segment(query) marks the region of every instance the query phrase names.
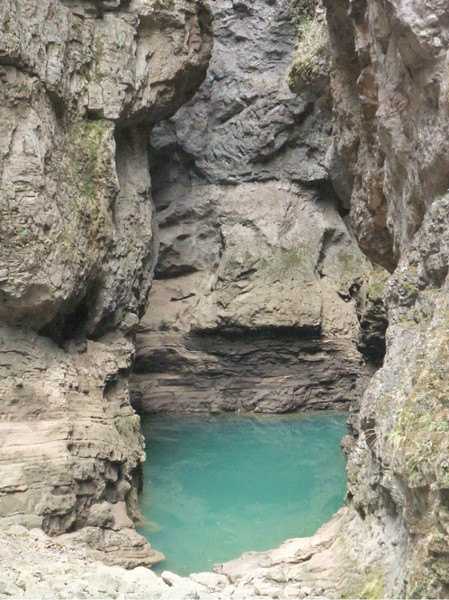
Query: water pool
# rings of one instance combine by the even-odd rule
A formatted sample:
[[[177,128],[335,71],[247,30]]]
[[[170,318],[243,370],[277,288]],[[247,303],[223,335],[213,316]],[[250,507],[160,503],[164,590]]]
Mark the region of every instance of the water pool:
[[[166,560],[153,567],[156,572],[167,569],[182,575],[211,569],[213,563],[230,560],[249,550],[266,550],[275,547],[288,538],[311,535],[343,505],[346,484],[345,459],[338,444],[346,431],[347,413],[320,412],[311,414],[253,416],[157,415],[142,418],[142,428],[147,444],[147,460],[144,466],[144,485],[140,499],[144,521],[137,530],[150,541],[153,547],[166,555]]]

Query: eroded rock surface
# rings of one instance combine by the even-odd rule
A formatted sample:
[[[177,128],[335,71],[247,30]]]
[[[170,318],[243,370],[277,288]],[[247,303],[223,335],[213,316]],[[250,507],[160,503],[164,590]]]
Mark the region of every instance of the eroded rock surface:
[[[348,470],[348,486],[352,506],[368,519],[377,518],[383,522],[387,536],[396,540],[397,549],[383,580],[386,590],[393,590],[394,594],[415,597],[446,597],[449,587],[447,545],[448,527],[447,498],[448,475],[447,452],[448,409],[447,405],[448,299],[447,276],[449,260],[448,247],[448,196],[434,202],[426,214],[423,224],[399,264],[386,291],[390,324],[387,337],[387,354],[384,366],[376,375],[365,395],[361,412],[359,441],[350,459]]]
[[[215,43],[207,77],[194,99],[151,132],[151,168],[160,239],[160,252],[148,310],[139,329],[132,400],[140,411],[220,411],[227,410],[284,411],[307,408],[340,407],[357,398],[364,383],[364,361],[358,347],[361,337],[359,318],[364,303],[369,266],[351,236],[329,183],[324,160],[330,140],[330,101],[325,50],[327,39],[322,14],[312,20],[303,45],[310,53],[296,55],[296,28],[290,2],[235,2],[215,0],[211,4],[215,19]],[[319,59],[313,74],[301,78],[314,50]],[[286,79],[291,61],[297,56],[291,82],[297,93],[289,90]]]
[[[41,598],[133,598],[182,600],[192,598],[208,600],[223,600],[234,598],[253,600],[264,598],[276,599],[301,598],[380,597],[377,579],[380,573],[376,565],[377,552],[376,543],[380,542],[381,536],[365,545],[362,570],[360,551],[365,533],[360,515],[349,518],[347,509],[341,509],[335,518],[319,530],[313,537],[287,540],[277,549],[265,552],[247,552],[240,558],[214,567],[217,572],[194,573],[184,578],[165,570],[159,578],[153,571],[141,566],[131,570],[116,566],[107,566],[96,561],[92,552],[66,541],[47,537],[40,529],[30,531],[17,525],[0,533],[0,560],[10,566],[7,572],[0,572],[0,592],[4,597]],[[347,559],[336,575],[336,562],[343,552]]]
[[[351,205],[352,224],[362,249],[377,262],[392,270],[415,232],[421,225],[423,216],[433,201],[447,190],[448,156],[447,151],[448,101],[447,52],[448,35],[446,3],[436,0],[428,2],[352,2],[345,0],[326,0],[333,61],[332,78],[335,118],[335,135],[328,163],[333,182],[343,201]]]
[[[449,594],[447,499],[447,432],[449,415],[447,410],[448,288],[448,220],[446,131],[448,123],[447,84],[447,46],[449,9],[445,2],[347,2],[343,0],[327,0],[326,4],[333,60],[332,77],[335,114],[335,136],[329,158],[330,174],[343,201],[351,203],[351,220],[361,246],[370,257],[392,270],[397,266],[385,292],[389,323],[386,359],[362,399],[359,418],[351,423],[357,440],[348,459],[348,515],[359,515],[365,536],[355,568],[362,568],[366,548],[377,548],[373,576],[365,578],[372,586],[371,597],[445,597]],[[349,554],[334,555],[336,572],[344,566]]]
[[[163,4],[146,0],[99,2],[4,0],[0,7],[0,199],[0,394],[1,398],[0,425],[0,526],[17,523],[40,527],[53,535],[85,529],[68,535],[95,545],[102,558],[128,565],[151,564],[160,557],[133,529],[132,520],[137,516],[136,483],[144,454],[138,419],[130,405],[127,381],[134,350],[129,338],[144,308],[151,281],[156,251],[146,145],[150,126],[174,112],[194,92],[204,76],[211,47],[210,12],[200,1],[178,0]]]
[[[170,600],[183,600],[191,598],[208,600],[277,598],[281,599],[315,597],[317,588],[311,581],[319,572],[322,587],[319,593],[329,589],[332,573],[332,557],[338,549],[335,543],[335,533],[340,532],[338,519],[322,528],[314,538],[289,540],[276,550],[263,553],[247,553],[240,559],[215,567],[220,573],[196,573],[184,578],[165,570],[159,578],[148,568],[140,567],[130,570],[117,566],[113,567],[97,562],[89,551],[48,537],[40,530],[33,529],[29,531],[17,525],[0,533],[0,560],[11,565],[7,572],[0,572],[0,593],[4,597],[39,598],[62,598],[73,599],[85,597],[96,599],[105,598],[137,598]],[[353,583],[361,578],[351,570],[348,562],[346,573]],[[349,528],[346,534],[352,534],[356,530]],[[348,587],[348,598],[352,588]]]

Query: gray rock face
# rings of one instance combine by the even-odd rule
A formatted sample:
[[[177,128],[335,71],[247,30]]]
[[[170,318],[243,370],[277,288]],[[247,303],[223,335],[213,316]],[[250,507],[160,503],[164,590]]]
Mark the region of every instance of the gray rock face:
[[[395,594],[408,596],[445,597],[449,589],[447,553],[447,449],[448,410],[447,406],[448,310],[448,214],[449,200],[447,196],[434,202],[427,212],[422,226],[399,263],[386,292],[390,323],[387,338],[387,354],[384,366],[376,375],[365,395],[359,425],[360,437],[348,468],[349,491],[353,505],[360,513],[383,521],[387,530],[395,531],[397,550],[389,568],[389,583]]]
[[[127,380],[134,351],[130,336],[145,305],[156,254],[146,143],[150,126],[174,112],[194,92],[205,73],[211,45],[210,14],[201,1],[177,0],[163,5],[147,0],[98,2],[5,0],[0,7],[0,323],[0,433],[1,437],[0,526],[17,523],[41,527],[53,535],[86,527],[78,536],[81,542],[94,544],[103,558],[130,566],[155,562],[160,556],[132,529],[132,519],[137,516],[136,485],[144,454],[138,419],[130,405]]]
[[[353,3],[342,0],[326,1],[333,57],[332,81],[335,111],[335,137],[329,159],[331,174],[339,193],[351,201],[352,222],[361,246],[369,256],[393,270],[398,263],[385,292],[389,323],[385,362],[373,379],[362,400],[359,418],[352,421],[357,441],[348,461],[348,500],[351,513],[362,517],[365,537],[355,568],[359,568],[365,557],[365,548],[377,547],[377,566],[372,566],[373,578],[364,580],[377,590],[379,597],[446,597],[449,593],[447,499],[448,480],[447,465],[448,298],[448,267],[447,128],[448,124],[447,71],[448,5],[437,0],[424,3],[399,1],[394,3],[384,2]],[[347,554],[336,560],[337,571],[347,560]],[[361,596],[361,587],[352,595]]]
[[[38,3],[2,1],[0,50],[2,107],[2,238],[8,242],[1,245],[0,316],[7,324],[59,330],[75,326],[66,320],[79,318],[88,333],[98,332],[106,321],[116,324],[123,320],[123,312],[139,313],[149,288],[154,254],[151,229],[152,217],[144,136],[132,123],[138,120],[148,125],[175,110],[195,87],[205,69],[207,48],[204,29],[208,24],[194,3],[185,1],[161,8],[150,2],[133,1],[127,10],[104,12],[89,1],[70,7],[56,0]],[[33,30],[40,32],[43,21],[47,24],[44,35],[32,35]],[[192,40],[185,46],[185,26]]]
[[[438,0],[431,1],[424,6],[418,2],[381,3],[377,1],[354,4],[347,0],[326,0],[333,59],[332,80],[335,114],[335,136],[328,160],[331,176],[342,199],[351,203],[352,224],[362,249],[376,261],[392,270],[418,228],[428,207],[447,190],[448,155],[447,150],[447,47],[449,31],[447,27],[447,4]]]
[[[320,199],[316,193],[272,182],[242,184],[237,187],[207,186],[209,218],[198,221],[200,225],[196,230],[206,232],[206,256],[197,245],[193,252],[201,253],[197,260],[206,260],[208,256],[220,257],[216,267],[155,281],[150,296],[149,308],[139,328],[133,385],[136,405],[140,411],[167,410],[230,410],[283,411],[312,407],[341,406],[357,396],[356,378],[362,373],[362,358],[357,349],[360,331],[354,289],[362,285],[366,264],[331,202]],[[178,256],[185,261],[188,257],[189,240],[182,239]],[[180,206],[177,197],[171,206],[172,210],[189,212],[190,206]],[[197,187],[188,199],[204,198],[202,189]],[[176,245],[170,251],[173,266]],[[179,231],[178,220],[171,230]],[[170,215],[170,207],[160,215]],[[176,262],[178,268],[189,268]]]
[[[154,149],[162,152],[174,144],[194,162],[194,172],[204,181],[227,184],[245,181],[283,180],[312,183],[327,182],[327,174],[324,167],[324,156],[329,133],[329,113],[315,108],[314,101],[324,92],[320,87],[300,96],[290,92],[285,80],[296,49],[296,33],[292,12],[288,1],[261,2],[214,0],[211,4],[214,17],[214,48],[207,78],[192,102],[186,105],[170,120],[157,126],[153,131],[151,142]],[[328,96],[320,99],[324,109],[328,108]]]
[[[225,410],[284,411],[309,408],[341,407],[357,397],[364,384],[364,363],[358,348],[360,334],[359,314],[364,301],[369,265],[358,249],[339,212],[323,163],[329,142],[330,120],[326,67],[313,85],[302,83],[301,94],[290,92],[286,82],[289,66],[296,54],[295,28],[289,3],[283,1],[250,3],[213,0],[216,39],[207,77],[195,97],[171,118],[154,128],[151,137],[151,168],[160,242],[160,252],[148,308],[137,337],[137,355],[133,385],[133,403],[142,412],[178,410],[221,411]],[[321,16],[316,17],[315,39],[321,30],[321,47],[326,45]]]

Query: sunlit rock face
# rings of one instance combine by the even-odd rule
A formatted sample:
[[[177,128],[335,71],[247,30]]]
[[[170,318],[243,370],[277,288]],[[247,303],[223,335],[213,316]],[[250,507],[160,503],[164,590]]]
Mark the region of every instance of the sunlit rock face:
[[[138,420],[130,405],[127,380],[133,354],[130,337],[144,308],[151,280],[156,252],[147,153],[148,131],[157,121],[168,116],[192,96],[205,74],[211,46],[211,16],[201,1],[181,0],[164,3],[141,0],[101,2],[4,0],[0,7],[0,152],[1,168],[0,191],[0,372],[1,434],[0,525],[15,523],[42,527],[51,534],[82,530],[79,540],[93,543],[106,559],[129,565],[154,562],[158,555],[132,529],[137,510],[135,481],[144,455]]]
[[[319,12],[315,19],[307,13],[300,18],[306,36],[314,36],[304,44],[320,58],[315,73],[304,68],[313,57],[297,54],[297,17],[289,2],[237,2],[214,0],[211,4],[214,15],[214,48],[206,80],[192,101],[154,129],[151,136],[151,169],[160,243],[160,251],[148,309],[139,330],[132,399],[140,411],[216,411],[229,410],[282,411],[343,406],[358,397],[367,372],[360,349],[361,337],[360,316],[365,304],[369,266],[347,228],[344,209],[331,188],[325,166],[326,153],[331,142],[329,79],[326,59],[327,39],[323,15]],[[286,81],[291,61],[296,58],[290,82],[295,91],[290,91]]]

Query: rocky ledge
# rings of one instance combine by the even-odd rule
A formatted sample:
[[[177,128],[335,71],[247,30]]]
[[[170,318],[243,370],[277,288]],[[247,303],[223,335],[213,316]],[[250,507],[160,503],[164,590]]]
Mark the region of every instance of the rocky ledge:
[[[262,598],[279,599],[378,597],[380,570],[377,563],[378,553],[377,543],[381,540],[381,530],[365,530],[360,516],[351,515],[347,509],[341,509],[334,518],[312,537],[287,540],[279,548],[265,552],[247,552],[238,559],[214,566],[214,572],[195,573],[185,578],[165,570],[159,577],[151,570],[142,566],[127,570],[118,566],[108,566],[96,560],[91,550],[80,548],[64,538],[50,538],[38,529],[27,530],[19,525],[0,532],[0,559],[9,569],[0,574],[0,593],[2,597],[39,598],[74,600],[78,598],[107,599],[133,598],[171,600],[223,600],[234,598],[253,600]],[[367,539],[363,554],[359,549]]]
[[[279,568],[271,568],[270,573],[270,582],[264,577],[258,577],[255,573],[249,577],[235,574],[228,576],[209,572],[192,574],[188,577],[181,577],[165,570],[159,578],[153,571],[142,566],[128,570],[118,566],[108,566],[93,559],[90,551],[47,536],[39,529],[28,530],[20,526],[14,526],[0,532],[0,561],[9,568],[0,574],[0,597],[31,599],[39,598],[76,600],[80,598],[111,599],[185,600],[189,599],[206,600],[217,600],[231,598],[304,598],[311,590],[285,573]]]
[[[240,559],[216,566],[216,573],[207,572],[191,574],[188,578],[166,571],[159,577],[146,567],[139,567],[129,570],[95,561],[90,552],[61,540],[47,537],[41,530],[33,529],[29,531],[18,525],[0,532],[0,560],[8,565],[8,571],[0,573],[0,593],[2,597],[64,599],[90,598],[97,599],[138,599],[185,600],[189,599],[206,600],[225,600],[229,598],[260,599],[319,598],[326,591],[326,597],[335,597],[334,558],[342,551],[342,542],[335,544],[336,533],[340,532],[339,519],[335,519],[311,538],[289,540],[276,550],[262,553],[247,552]],[[349,578],[347,590],[349,598],[356,585],[364,580],[363,574],[351,571],[349,563],[345,574]],[[347,529],[348,536],[358,529]],[[319,588],[315,577],[319,571]]]

